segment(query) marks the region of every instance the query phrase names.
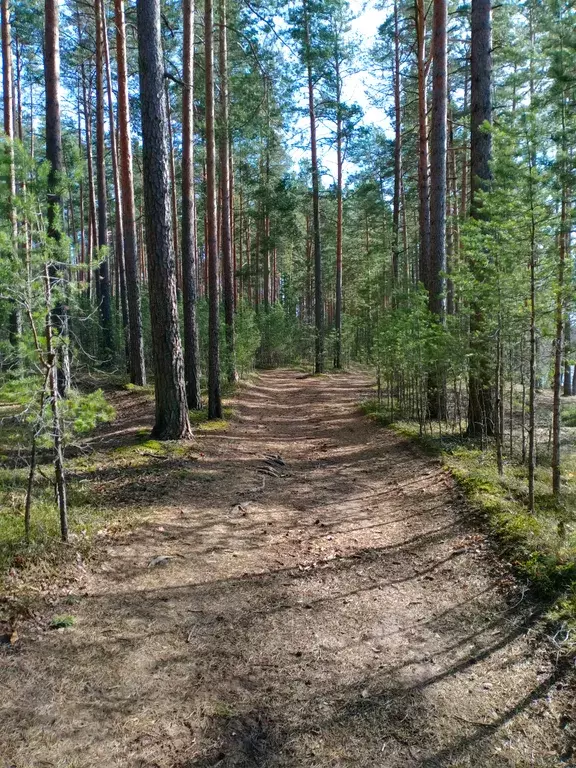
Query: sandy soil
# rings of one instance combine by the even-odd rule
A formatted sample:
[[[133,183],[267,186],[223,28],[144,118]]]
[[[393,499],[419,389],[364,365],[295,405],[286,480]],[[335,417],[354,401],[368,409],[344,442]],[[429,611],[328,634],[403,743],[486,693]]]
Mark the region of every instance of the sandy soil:
[[[20,652],[0,655],[0,762],[1,768],[119,766],[170,768],[285,766],[419,768],[576,765],[568,744],[567,692],[531,633],[539,611],[499,566],[453,482],[434,460],[422,456],[409,443],[361,417],[356,404],[367,393],[368,381],[354,374],[315,378],[291,371],[266,372],[237,396],[236,416],[227,432],[198,436],[195,457],[160,471],[156,520],[113,541],[76,594],[63,599],[58,612],[74,614],[78,623],[70,630],[24,632]],[[149,421],[145,403],[111,431],[115,442]],[[127,474],[128,489],[150,490],[137,474]]]

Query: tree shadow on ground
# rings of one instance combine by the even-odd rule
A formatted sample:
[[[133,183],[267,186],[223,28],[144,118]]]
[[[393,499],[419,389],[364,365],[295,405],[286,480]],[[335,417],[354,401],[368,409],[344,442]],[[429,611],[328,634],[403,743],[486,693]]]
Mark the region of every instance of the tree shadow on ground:
[[[230,434],[206,437],[202,469],[217,479],[208,485],[192,477],[178,478],[180,468],[150,456],[164,482],[150,492],[170,513],[108,545],[102,571],[93,573],[87,593],[72,588],[51,606],[54,613],[73,613],[78,622],[70,631],[54,632],[40,625],[0,671],[0,680],[10,694],[0,702],[3,753],[18,767],[49,762],[69,766],[138,766],[142,768],[449,768],[506,768],[532,765],[529,755],[542,755],[541,768],[567,752],[569,735],[550,723],[560,712],[552,694],[564,669],[554,670],[528,641],[547,606],[531,602],[522,590],[505,591],[510,576],[487,554],[472,514],[437,464],[420,456],[404,441],[349,415],[358,396],[351,379],[309,380],[310,392],[303,393],[294,373],[264,375],[264,385],[245,390]],[[266,477],[266,484],[252,491],[263,454],[281,450],[286,450],[286,477]],[[281,391],[299,418],[278,421],[265,404],[259,418],[251,405],[277,396]],[[312,423],[322,402],[330,404],[329,418],[340,412],[338,428]],[[124,481],[130,490],[147,481],[147,469],[126,467]],[[104,468],[98,482],[109,488],[118,469]],[[163,567],[149,565],[154,555],[172,556]]]

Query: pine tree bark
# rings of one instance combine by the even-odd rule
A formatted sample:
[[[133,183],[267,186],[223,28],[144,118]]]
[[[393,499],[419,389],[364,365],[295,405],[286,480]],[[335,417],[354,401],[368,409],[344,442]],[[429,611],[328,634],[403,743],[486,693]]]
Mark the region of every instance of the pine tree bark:
[[[96,162],[98,227],[97,225],[98,263],[96,274],[96,278],[98,282],[97,294],[99,298],[99,307],[101,319],[103,339],[103,347],[106,354],[111,355],[114,349],[112,322],[111,295],[108,253],[108,237],[106,171],[105,120],[104,65],[104,32],[101,1],[97,0],[94,5],[96,33]]]
[[[536,364],[537,354],[536,299],[537,291],[536,278],[537,254],[535,209],[534,202],[534,181],[533,176],[534,164],[533,149],[529,146],[529,175],[528,179],[530,215],[530,253],[529,264],[530,280],[529,313],[530,318],[529,331],[529,382],[528,405],[528,507],[531,514],[535,514],[535,482],[536,460]]]
[[[68,344],[68,310],[65,300],[65,272],[60,250],[62,222],[58,219],[61,203],[60,185],[63,168],[60,98],[60,60],[58,0],[45,0],[44,57],[44,69],[46,96],[46,155],[49,165],[47,197],[48,206],[47,215],[47,235],[55,253],[49,268],[49,274],[52,291],[58,291],[50,322],[50,326],[56,334],[54,342],[54,356],[56,368],[56,389],[60,397],[66,397],[70,388],[70,364]]]
[[[180,286],[179,273],[179,257],[178,216],[178,207],[176,181],[176,169],[174,148],[170,94],[167,80],[165,81],[168,128],[168,141],[170,161],[170,178],[171,200],[172,224],[173,235],[176,264],[177,289],[178,291]]]
[[[184,83],[182,99],[182,286],[184,345],[184,364],[188,407],[199,411],[202,407],[201,391],[199,337],[197,318],[197,253],[195,231],[195,215],[193,140],[194,33],[194,0],[183,0],[183,77]]]
[[[103,32],[106,89],[109,125],[109,134],[115,204],[115,230],[114,253],[120,293],[122,324],[125,348],[125,360],[127,371],[130,372],[129,314],[128,310],[126,276],[124,252],[124,241],[122,209],[122,195],[119,170],[119,157],[117,143],[116,121],[114,112],[111,67],[105,4],[104,0],[99,0],[101,4],[101,13]]]
[[[83,108],[85,128],[86,156],[87,168],[88,196],[88,240],[87,273],[87,295],[88,299],[92,299],[92,272],[97,241],[96,228],[96,200],[94,182],[92,143],[91,111],[85,67],[84,62],[81,62],[81,73]]]
[[[559,503],[561,486],[561,448],[560,444],[561,422],[561,386],[562,366],[564,349],[565,303],[565,282],[568,230],[568,191],[566,187],[566,169],[564,166],[563,175],[560,224],[560,230],[558,234],[558,266],[556,291],[554,357],[553,394],[552,425],[552,458],[551,462],[552,474],[552,490],[555,501]],[[563,118],[563,128],[565,131],[565,122]]]
[[[338,40],[336,36],[335,55],[336,102],[336,148],[337,170],[336,189],[337,203],[336,242],[336,280],[335,303],[335,328],[336,338],[334,366],[337,370],[342,368],[342,324],[343,284],[343,178],[344,146],[342,104],[342,83],[340,67],[340,56]]]
[[[161,439],[177,439],[189,437],[191,433],[187,408],[182,349],[180,340],[176,290],[175,263],[171,230],[171,215],[169,177],[169,150],[167,142],[167,112],[164,83],[164,65],[161,38],[160,0],[141,0],[137,5],[138,38],[143,155],[143,173],[150,309],[154,366],[156,416],[153,435]]]
[[[394,0],[394,124],[395,128],[394,143],[394,186],[393,209],[393,245],[392,266],[394,287],[398,287],[400,247],[400,218],[402,163],[402,129],[401,96],[400,51],[400,40],[398,0]]]
[[[15,113],[15,134],[22,143],[24,136],[23,127],[23,115],[22,92],[22,62],[21,45],[17,35],[14,37],[15,63],[15,70],[16,74],[15,81],[16,94]]]
[[[471,27],[471,217],[484,218],[479,192],[489,189],[491,178],[490,164],[492,153],[491,133],[484,128],[485,124],[492,124],[491,84],[492,80],[492,21],[491,0],[472,0]],[[484,309],[479,302],[473,301],[471,307],[470,330],[470,358],[468,420],[468,435],[475,438],[484,435],[492,436],[494,432],[493,396],[493,367],[490,361],[490,344],[485,328]],[[483,279],[480,267],[471,263],[472,273],[480,283]]]
[[[124,0],[114,0],[116,35],[116,49],[118,88],[117,105],[118,114],[119,154],[120,175],[122,191],[121,199],[122,205],[125,267],[129,325],[130,351],[130,379],[133,384],[143,386],[146,382],[140,291],[138,246],[137,242],[131,135],[127,72],[126,31],[124,7]]]
[[[430,252],[430,209],[428,132],[427,81],[429,65],[426,58],[426,12],[424,0],[415,0],[415,12],[417,51],[418,105],[418,180],[419,202],[419,235],[420,239],[419,258],[419,279],[427,290],[429,286]]]
[[[13,78],[12,36],[11,32],[9,0],[1,0],[0,9],[2,32],[2,52],[3,86],[4,132],[8,140],[6,148],[9,158],[9,211],[12,234],[15,247],[17,235],[17,227],[15,203],[16,189],[15,163],[13,142],[15,137],[14,127]]]
[[[216,153],[215,142],[214,71],[214,19],[213,0],[205,0],[204,21],[205,47],[205,87],[206,115],[205,119],[206,165],[206,222],[207,226],[206,249],[208,265],[209,318],[208,341],[208,414],[210,419],[220,419],[222,414],[220,382],[219,333],[218,256],[217,223]]]
[[[432,46],[433,71],[432,96],[432,119],[430,181],[430,261],[428,306],[431,313],[438,323],[443,323],[445,318],[444,275],[446,268],[446,200],[447,178],[447,103],[448,99],[447,58],[447,27],[448,15],[447,0],[434,0],[433,11]],[[431,367],[428,376],[428,410],[431,418],[444,418],[446,411],[446,394],[442,371],[439,362]]]
[[[564,363],[563,386],[563,396],[568,397],[572,395],[571,367],[570,365],[571,343],[571,327],[569,314],[569,310],[566,311],[567,317],[565,321],[564,332],[564,347],[563,351]],[[569,247],[569,243],[566,244],[567,252],[567,261],[570,262]]]
[[[310,36],[310,24],[308,0],[304,0],[304,46],[307,74],[308,96],[310,127],[312,184],[314,256],[314,291],[315,343],[315,373],[322,373],[324,369],[324,318],[322,278],[321,237],[320,233],[319,188],[320,182],[317,146],[317,134],[314,87],[312,63],[312,48]]]
[[[7,140],[6,149],[8,156],[9,184],[9,198],[8,203],[11,228],[13,255],[16,260],[18,229],[15,201],[16,195],[16,182],[14,144],[13,74],[12,57],[12,41],[9,0],[1,0],[0,11],[2,31],[1,33],[2,53],[3,85],[4,132]],[[20,362],[20,347],[22,332],[22,320],[20,311],[15,305],[10,313],[9,322],[10,332],[9,336],[11,345],[14,351],[14,365],[18,366]]]
[[[227,20],[226,11],[226,0],[219,0],[219,38],[220,110],[219,140],[220,158],[221,212],[221,240],[224,314],[225,318],[226,350],[226,373],[229,382],[235,382],[238,378],[235,361],[234,297],[234,281],[232,251],[231,223],[230,174],[230,143],[228,79]]]

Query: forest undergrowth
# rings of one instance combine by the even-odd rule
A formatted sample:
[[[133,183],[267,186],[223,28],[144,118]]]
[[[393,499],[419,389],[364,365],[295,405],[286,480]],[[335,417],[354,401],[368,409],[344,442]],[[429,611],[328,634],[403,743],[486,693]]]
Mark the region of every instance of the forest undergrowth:
[[[166,471],[178,466],[187,467],[198,451],[195,441],[161,441],[151,438],[146,418],[154,406],[154,387],[122,384],[119,377],[100,373],[99,377],[79,382],[77,389],[68,399],[63,421],[66,425],[66,461],[67,497],[70,510],[70,547],[59,542],[59,522],[55,513],[55,477],[49,434],[41,438],[31,499],[30,532],[27,540],[25,535],[24,520],[30,473],[30,447],[37,417],[29,393],[34,383],[27,379],[9,379],[0,389],[0,574],[4,575],[12,569],[51,570],[50,576],[58,580],[58,569],[65,566],[66,560],[88,559],[95,539],[123,532],[146,520],[151,514]],[[194,433],[218,432],[225,429],[233,412],[225,400],[222,420],[209,420],[206,409],[190,413]],[[109,434],[112,422],[118,427],[119,438]],[[225,397],[233,395],[234,387],[225,388]],[[182,477],[189,471],[181,468]]]
[[[576,648],[576,399],[567,397],[563,406],[561,440],[563,455],[563,478],[561,501],[556,501],[551,491],[551,460],[550,431],[551,392],[544,390],[539,392],[536,401],[536,420],[538,435],[537,464],[535,474],[535,513],[531,515],[528,505],[528,475],[523,453],[522,437],[513,429],[506,441],[508,453],[499,472],[494,439],[484,444],[466,437],[464,423],[428,421],[424,424],[399,417],[382,399],[369,399],[361,404],[363,412],[384,426],[413,441],[428,454],[438,457],[457,482],[467,499],[480,514],[503,559],[510,564],[518,577],[545,599],[554,599],[548,615],[554,629],[553,637],[565,653],[573,653]],[[521,422],[520,400],[516,402],[507,422],[518,426]]]

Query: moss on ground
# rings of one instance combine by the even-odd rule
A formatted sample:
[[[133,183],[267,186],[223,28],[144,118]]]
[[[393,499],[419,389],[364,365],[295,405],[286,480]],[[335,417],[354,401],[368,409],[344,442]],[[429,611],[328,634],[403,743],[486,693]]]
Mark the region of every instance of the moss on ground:
[[[61,558],[79,551],[86,556],[95,536],[104,532],[116,532],[128,529],[149,516],[165,494],[162,483],[194,478],[204,483],[214,480],[191,463],[197,460],[198,446],[192,441],[160,441],[150,438],[150,429],[141,429],[123,445],[86,450],[81,440],[75,439],[77,446],[66,461],[69,526],[74,547],[63,547],[59,542],[59,519],[55,499],[52,457],[49,444],[41,441],[34,489],[31,522],[31,540],[28,546],[24,539],[24,512],[29,470],[28,466],[31,441],[31,426],[26,416],[26,407],[36,396],[38,381],[13,379],[0,388],[0,574],[15,564],[21,566],[42,560],[60,562]],[[71,427],[76,434],[86,435],[100,423],[113,420],[115,414],[103,391],[72,398],[67,405]],[[227,429],[234,410],[225,406],[221,420],[209,420],[206,410],[190,413],[193,430],[198,433],[220,432]],[[153,388],[119,384],[118,386],[136,394],[153,394]]]
[[[499,544],[502,554],[512,565],[520,578],[525,578],[543,597],[555,599],[555,606],[550,613],[550,618],[561,621],[576,632],[576,454],[566,454],[563,460],[563,485],[560,505],[554,502],[551,491],[551,469],[543,464],[537,467],[535,481],[536,512],[533,516],[528,509],[528,480],[526,467],[520,463],[505,462],[503,475],[499,476],[493,449],[482,451],[470,441],[461,437],[461,430],[456,427],[449,430],[442,424],[442,432],[436,424],[426,425],[425,433],[417,422],[394,421],[388,412],[375,401],[368,401],[361,406],[364,413],[377,422],[414,441],[429,454],[439,457],[445,467],[453,476],[474,508],[482,515],[490,532]]]
[[[190,419],[193,430],[194,429],[201,432],[217,432],[227,430],[229,423],[229,421],[233,414],[233,409],[229,407],[223,407],[222,419],[209,419],[208,416],[207,410],[195,411],[190,411]]]

